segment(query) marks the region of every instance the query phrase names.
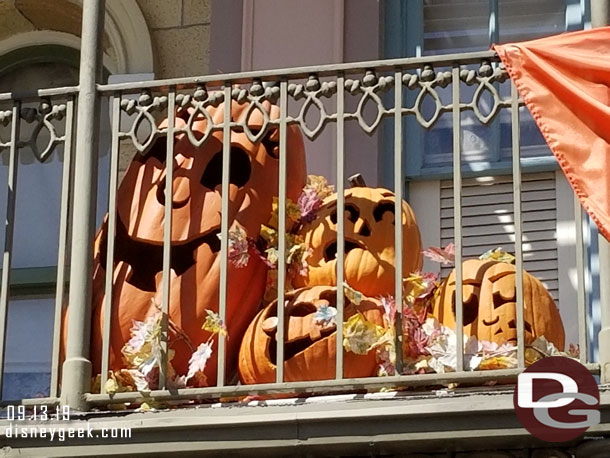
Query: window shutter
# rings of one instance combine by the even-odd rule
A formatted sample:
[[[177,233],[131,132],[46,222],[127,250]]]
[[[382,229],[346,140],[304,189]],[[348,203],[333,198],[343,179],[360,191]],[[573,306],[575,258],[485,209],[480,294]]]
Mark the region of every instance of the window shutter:
[[[488,250],[500,247],[513,254],[515,250],[512,180],[511,175],[468,179],[463,179],[462,201],[463,259],[476,258]],[[523,174],[522,179],[522,208],[524,268],[529,272],[541,280],[559,306],[558,277],[556,187],[555,173],[540,173],[538,174]],[[440,183],[441,247],[454,241],[453,195],[453,181],[445,180]],[[451,267],[443,267],[441,273],[443,279],[450,273]]]

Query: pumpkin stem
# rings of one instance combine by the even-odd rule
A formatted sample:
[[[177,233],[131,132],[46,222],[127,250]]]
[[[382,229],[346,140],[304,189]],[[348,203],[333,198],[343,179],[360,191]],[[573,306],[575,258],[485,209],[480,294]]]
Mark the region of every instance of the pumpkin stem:
[[[366,184],[364,179],[360,173],[357,173],[348,178],[348,182],[349,182],[352,188],[361,187],[366,187]]]

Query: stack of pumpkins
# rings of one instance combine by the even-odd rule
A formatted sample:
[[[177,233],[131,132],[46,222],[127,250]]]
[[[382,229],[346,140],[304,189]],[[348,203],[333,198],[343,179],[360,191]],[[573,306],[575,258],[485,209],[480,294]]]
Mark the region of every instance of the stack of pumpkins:
[[[314,220],[300,228],[300,232],[311,252],[307,260],[308,266],[306,276],[294,275],[291,280],[293,286],[299,288],[288,294],[285,312],[286,319],[284,377],[286,381],[320,380],[335,378],[336,325],[326,326],[315,322],[314,315],[320,306],[336,307],[337,219],[337,198],[334,194],[325,199]],[[344,319],[347,320],[359,310],[368,321],[384,327],[384,311],[379,297],[394,294],[394,247],[395,201],[393,192],[379,188],[357,187],[345,191],[344,258],[344,280],[351,287],[364,295],[364,300],[357,306],[344,294]],[[257,315],[244,337],[239,357],[240,379],[245,383],[267,383],[275,380],[276,316],[277,304],[275,300]],[[409,273],[422,268],[422,251],[420,235],[413,212],[407,203],[403,202],[402,208],[403,242],[403,272]],[[375,351],[370,351],[365,356],[349,352],[344,353],[344,378],[375,376],[377,367]]]
[[[125,369],[121,349],[129,339],[133,320],[141,321],[157,312],[154,303],[161,303],[163,246],[163,225],[166,205],[171,205],[172,224],[171,245],[171,282],[169,320],[182,335],[170,335],[170,346],[176,353],[171,363],[178,374],[186,374],[192,349],[185,340],[190,340],[195,346],[209,338],[209,332],[201,328],[208,310],[219,311],[221,183],[222,131],[212,131],[205,143],[195,148],[183,132],[176,137],[172,201],[165,201],[166,163],[166,139],[160,137],[144,155],[134,157],[118,191],[110,354],[110,370]],[[330,379],[335,377],[336,324],[317,324],[313,317],[321,306],[335,307],[336,296],[337,212],[336,194],[325,199],[314,220],[299,230],[311,252],[307,274],[288,279],[295,289],[285,294],[285,381]],[[358,187],[345,191],[345,243],[344,274],[346,283],[366,297],[357,307],[370,322],[384,326],[383,310],[379,297],[394,294],[394,194],[387,189]],[[229,264],[226,308],[228,334],[227,351],[227,374],[239,372],[243,384],[274,382],[278,302],[262,305],[268,269],[262,260],[252,255],[245,268]],[[240,227],[248,234],[258,234],[262,224],[267,224],[278,186],[279,158],[277,129],[270,128],[254,143],[242,132],[231,131],[229,203],[229,227]],[[465,332],[493,341],[514,338],[514,265],[467,260],[464,271]],[[525,292],[527,341],[543,334],[562,348],[564,335],[554,335],[551,321],[560,321],[556,307],[541,283],[526,273]],[[91,356],[95,375],[100,372],[104,309],[107,305],[104,285],[108,229],[105,222],[96,237]],[[287,196],[295,202],[306,181],[305,154],[301,134],[292,126],[287,133]],[[422,270],[422,248],[419,230],[411,208],[403,201],[401,220],[403,227],[403,273]],[[377,365],[373,351],[366,355],[344,354],[344,377],[375,376]],[[442,323],[455,326],[452,299],[456,283],[451,277],[445,281],[434,312]],[[253,133],[261,130],[265,122],[259,111],[233,103],[231,119],[246,122]],[[191,123],[193,131],[207,133],[207,120],[190,109],[178,113],[177,128]],[[204,371],[208,381],[216,380],[216,356],[211,357]],[[224,116],[224,105],[207,108],[213,120],[220,125]],[[344,319],[356,314],[356,306],[345,296]],[[267,105],[271,120],[278,119],[278,107]]]

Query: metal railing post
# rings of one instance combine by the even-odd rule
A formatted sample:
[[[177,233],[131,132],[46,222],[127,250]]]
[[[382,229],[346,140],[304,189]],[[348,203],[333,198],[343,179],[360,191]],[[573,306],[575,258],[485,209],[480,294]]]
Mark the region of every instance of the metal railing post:
[[[599,235],[600,300],[601,308],[601,327],[599,335],[599,349],[600,379],[601,383],[610,383],[610,242],[601,235]],[[592,27],[600,27],[610,24],[610,0],[597,0],[591,3],[591,23]]]
[[[610,242],[601,235],[599,235],[599,246],[600,290],[601,316],[601,327],[599,335],[599,349],[600,379],[601,383],[610,383]]]
[[[101,36],[103,29],[105,9],[105,0],[88,0],[83,3],[83,9],[78,106],[74,177],[73,221],[66,353],[66,358],[63,364],[61,399],[62,405],[67,405],[76,410],[87,410],[87,404],[84,395],[91,390],[91,363],[89,359],[91,316],[91,298],[93,242],[96,211],[97,176],[97,133],[99,121],[99,106],[96,86],[102,65]]]

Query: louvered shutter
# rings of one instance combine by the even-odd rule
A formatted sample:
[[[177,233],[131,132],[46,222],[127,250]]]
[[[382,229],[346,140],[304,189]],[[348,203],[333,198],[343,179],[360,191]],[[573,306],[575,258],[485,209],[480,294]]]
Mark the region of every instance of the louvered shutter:
[[[514,228],[512,176],[498,176],[463,180],[462,201],[463,255],[465,259],[477,257],[489,249],[501,247],[508,252],[514,253]],[[559,305],[558,276],[556,179],[554,173],[525,174],[522,177],[522,207],[524,268],[541,280]],[[454,240],[453,195],[453,181],[440,181],[441,246],[445,246]],[[444,267],[441,272],[444,279],[449,274],[450,267]]]

